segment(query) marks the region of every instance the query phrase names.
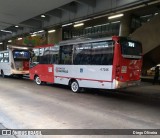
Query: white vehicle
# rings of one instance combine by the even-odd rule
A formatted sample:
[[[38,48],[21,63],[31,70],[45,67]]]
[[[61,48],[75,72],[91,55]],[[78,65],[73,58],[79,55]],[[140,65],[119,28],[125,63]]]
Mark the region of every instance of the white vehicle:
[[[0,51],[0,72],[2,77],[13,75],[17,75],[17,76],[21,77],[26,74],[29,74],[29,67],[30,53],[29,49],[30,49],[29,47],[15,46],[9,45],[7,50],[3,51]]]

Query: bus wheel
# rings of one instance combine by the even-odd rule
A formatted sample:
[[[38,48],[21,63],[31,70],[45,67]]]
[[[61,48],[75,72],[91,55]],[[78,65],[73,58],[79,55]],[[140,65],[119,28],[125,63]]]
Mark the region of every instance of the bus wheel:
[[[23,75],[20,74],[16,76],[19,78],[23,78]]]
[[[1,75],[4,79],[5,77],[3,70],[1,70]]]
[[[79,89],[80,91],[79,85],[77,81],[72,81],[71,84],[71,90],[75,93],[79,92]]]
[[[35,81],[37,85],[41,85],[42,83],[42,82],[39,76],[36,76],[35,79]]]

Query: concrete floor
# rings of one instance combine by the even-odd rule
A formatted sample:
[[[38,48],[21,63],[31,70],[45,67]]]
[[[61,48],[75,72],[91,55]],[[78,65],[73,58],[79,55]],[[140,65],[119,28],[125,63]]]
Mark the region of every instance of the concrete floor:
[[[4,79],[0,77],[0,123],[8,128],[21,129],[66,129],[88,129],[128,129],[132,128],[135,129],[160,128],[160,85],[153,85],[149,83],[144,83],[140,86],[119,91],[108,91],[88,90],[85,92],[76,94],[71,92],[69,88],[59,85],[48,85],[38,86],[33,82],[29,80],[12,78],[4,78]]]

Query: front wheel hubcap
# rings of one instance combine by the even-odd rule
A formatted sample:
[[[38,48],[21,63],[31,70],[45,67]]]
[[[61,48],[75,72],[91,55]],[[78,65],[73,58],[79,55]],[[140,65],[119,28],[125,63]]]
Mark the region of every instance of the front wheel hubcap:
[[[79,88],[78,83],[77,82],[73,82],[71,85],[71,88],[73,92],[77,92]]]
[[[36,77],[36,82],[39,86],[41,83],[41,81],[39,77]]]

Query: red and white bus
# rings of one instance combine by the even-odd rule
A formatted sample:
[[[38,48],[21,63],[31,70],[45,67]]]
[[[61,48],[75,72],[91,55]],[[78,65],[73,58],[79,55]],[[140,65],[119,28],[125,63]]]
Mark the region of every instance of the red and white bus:
[[[42,46],[34,48],[34,53],[35,53],[30,66],[30,79],[35,81],[39,86],[43,82],[55,83],[57,84],[70,85],[72,92],[78,92],[82,88],[88,88],[111,89],[123,88],[125,87],[139,85],[140,81],[141,68],[142,64],[142,46],[140,42],[134,41],[124,37],[112,36],[114,37],[95,39],[81,39],[64,41],[57,45],[52,45]]]

